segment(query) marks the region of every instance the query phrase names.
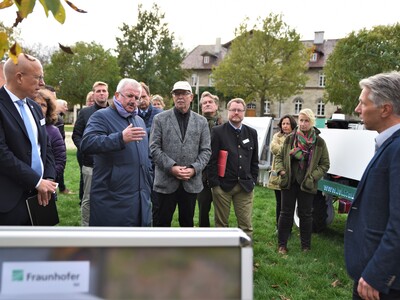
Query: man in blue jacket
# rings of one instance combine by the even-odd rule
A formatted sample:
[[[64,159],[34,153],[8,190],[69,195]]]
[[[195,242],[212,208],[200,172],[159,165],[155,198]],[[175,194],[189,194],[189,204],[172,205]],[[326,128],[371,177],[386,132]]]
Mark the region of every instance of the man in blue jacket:
[[[400,72],[394,72],[383,74],[378,74],[360,81],[360,86],[362,90],[355,112],[359,113],[366,129],[375,130],[379,133],[376,139],[376,152],[366,169],[358,186],[352,207],[348,217],[345,235],[345,256],[348,273],[354,279],[353,299],[400,299],[400,186],[399,182],[400,172]]]

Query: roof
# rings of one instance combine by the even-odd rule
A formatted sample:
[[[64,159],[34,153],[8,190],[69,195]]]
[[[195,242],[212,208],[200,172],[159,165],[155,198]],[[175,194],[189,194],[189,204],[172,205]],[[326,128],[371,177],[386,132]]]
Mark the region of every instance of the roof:
[[[309,67],[312,68],[323,68],[325,65],[328,58],[333,51],[334,48],[339,40],[340,39],[327,39],[321,44],[314,44],[314,40],[303,40],[302,43],[307,47],[315,47],[314,53],[315,52],[319,53],[317,62],[309,62]]]
[[[216,44],[212,45],[199,45],[192,50],[185,58],[183,61],[182,66],[183,69],[212,69],[212,66],[217,65],[222,61],[225,56],[227,52],[227,48],[220,46],[220,51],[216,53]],[[203,56],[206,55],[210,56],[210,64],[203,64]]]

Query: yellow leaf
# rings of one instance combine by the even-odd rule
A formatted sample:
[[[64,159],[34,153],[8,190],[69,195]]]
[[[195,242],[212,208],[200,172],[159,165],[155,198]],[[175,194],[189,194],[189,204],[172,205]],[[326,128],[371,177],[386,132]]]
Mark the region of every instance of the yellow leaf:
[[[51,11],[54,17],[59,23],[63,24],[65,21],[66,17],[65,10],[63,6],[60,2],[60,0],[39,0],[46,14],[46,16],[48,16],[48,12]]]
[[[0,57],[1,59],[4,55],[4,54],[8,49],[8,36],[6,32],[0,32]]]
[[[36,2],[36,0],[16,0],[14,1],[18,9],[19,13],[22,18],[26,18],[33,10]]]
[[[19,44],[17,43],[16,43],[10,48],[9,53],[9,57],[12,59],[15,64],[18,62],[18,56],[21,52],[22,54],[22,50]]]
[[[0,5],[0,9],[6,8],[11,6],[15,3],[11,0],[5,0],[1,2]]]

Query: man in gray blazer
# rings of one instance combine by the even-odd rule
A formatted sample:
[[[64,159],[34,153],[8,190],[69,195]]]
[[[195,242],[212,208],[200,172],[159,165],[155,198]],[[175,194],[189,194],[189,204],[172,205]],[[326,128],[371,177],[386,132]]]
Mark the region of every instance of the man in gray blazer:
[[[206,166],[211,155],[210,135],[206,118],[190,110],[190,103],[194,100],[190,84],[185,81],[177,81],[172,90],[173,99],[175,106],[168,110],[158,114],[154,117],[150,136],[150,147],[152,158],[155,164],[155,177],[153,187],[159,199],[159,227],[170,227],[177,204],[179,211],[179,223],[181,227],[194,227],[193,220],[197,195],[203,188],[202,177],[202,171]]]

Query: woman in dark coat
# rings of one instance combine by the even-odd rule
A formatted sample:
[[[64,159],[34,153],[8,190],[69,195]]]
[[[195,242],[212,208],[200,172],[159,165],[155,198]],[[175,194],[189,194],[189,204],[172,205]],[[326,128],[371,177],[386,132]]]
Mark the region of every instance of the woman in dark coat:
[[[61,174],[63,174],[66,163],[66,150],[65,143],[58,128],[53,125],[57,122],[56,101],[54,94],[50,91],[46,89],[41,89],[43,90],[39,90],[38,96],[34,100],[41,106],[43,114],[45,118],[46,129],[50,143],[52,148],[55,161],[55,167],[58,179]]]

